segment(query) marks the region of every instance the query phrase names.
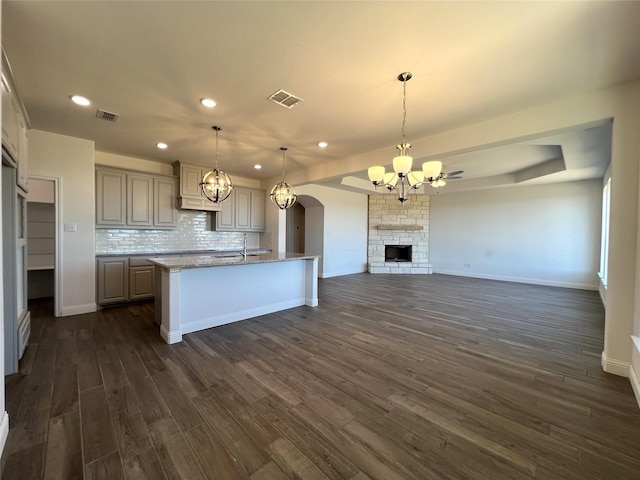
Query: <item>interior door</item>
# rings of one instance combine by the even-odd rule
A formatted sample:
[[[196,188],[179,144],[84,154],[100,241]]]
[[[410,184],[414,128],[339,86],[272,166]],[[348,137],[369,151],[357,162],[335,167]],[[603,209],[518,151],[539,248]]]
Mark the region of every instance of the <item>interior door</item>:
[[[16,373],[18,369],[17,324],[16,251],[16,205],[17,201],[16,176],[16,169],[2,164],[2,251],[3,273],[4,329],[5,375]]]

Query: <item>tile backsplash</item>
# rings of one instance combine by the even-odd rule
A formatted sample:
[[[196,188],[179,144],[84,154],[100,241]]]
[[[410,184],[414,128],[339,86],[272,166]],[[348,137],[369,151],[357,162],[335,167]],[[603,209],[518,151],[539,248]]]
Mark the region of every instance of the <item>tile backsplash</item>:
[[[206,212],[179,210],[178,215],[177,227],[172,230],[110,229],[96,228],[96,255],[113,254],[134,254],[161,253],[202,250],[237,250],[243,248],[243,232],[219,232],[211,231],[211,214]],[[261,233],[247,233],[248,248],[271,248],[270,242],[268,238],[269,234]]]

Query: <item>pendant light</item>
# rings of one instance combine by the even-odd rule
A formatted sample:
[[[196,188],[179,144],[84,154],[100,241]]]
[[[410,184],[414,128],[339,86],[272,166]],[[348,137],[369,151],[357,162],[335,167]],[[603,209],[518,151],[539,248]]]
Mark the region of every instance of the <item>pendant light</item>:
[[[219,132],[223,129],[218,126],[213,126],[212,128],[216,133],[216,147],[215,168],[212,170],[205,173],[200,184],[203,193],[207,199],[214,203],[223,203],[229,196],[233,189],[233,185],[229,176],[223,171],[219,169],[218,160],[219,155],[218,148]]]
[[[417,191],[425,181],[430,181],[440,175],[441,171],[441,162],[424,162],[422,171],[411,171],[413,159],[408,153],[408,149],[412,147],[406,140],[406,84],[412,77],[412,72],[403,72],[396,77],[403,83],[403,110],[402,133],[402,142],[396,146],[399,153],[393,160],[393,172],[385,173],[385,168],[382,166],[373,166],[368,169],[368,175],[370,180],[376,188],[379,186],[385,186],[390,192],[395,190],[402,205],[408,200],[408,196],[411,191]]]
[[[285,152],[287,151],[287,147],[281,147],[282,155],[282,181],[275,185],[271,191],[270,197],[272,201],[279,209],[283,210],[292,207],[296,202],[297,196],[292,186],[285,182]]]

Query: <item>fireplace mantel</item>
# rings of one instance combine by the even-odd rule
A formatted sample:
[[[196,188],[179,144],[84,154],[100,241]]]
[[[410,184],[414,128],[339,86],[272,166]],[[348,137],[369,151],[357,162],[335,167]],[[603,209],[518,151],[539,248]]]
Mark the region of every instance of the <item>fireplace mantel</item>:
[[[423,225],[418,225],[412,224],[408,225],[396,224],[381,224],[377,225],[377,230],[395,230],[416,231],[424,229]]]

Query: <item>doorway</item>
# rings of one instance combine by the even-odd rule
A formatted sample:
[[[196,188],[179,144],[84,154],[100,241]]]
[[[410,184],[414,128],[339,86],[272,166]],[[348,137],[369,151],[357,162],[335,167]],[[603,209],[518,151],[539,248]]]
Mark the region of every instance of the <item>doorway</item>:
[[[294,253],[305,253],[305,207],[299,202],[287,210],[286,215],[286,251]]]
[[[28,296],[29,301],[45,299],[53,299],[53,310],[52,315],[59,316],[58,287],[57,275],[58,229],[58,204],[57,200],[58,184],[56,178],[36,177],[29,177],[29,192],[27,198],[27,274]]]
[[[286,211],[286,251],[294,253],[303,253],[309,255],[319,255],[320,257],[318,264],[318,274],[319,278],[323,278],[324,265],[324,238],[325,234],[324,215],[324,205],[314,197],[307,195],[298,195],[297,202],[294,206]]]

